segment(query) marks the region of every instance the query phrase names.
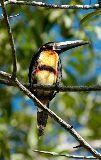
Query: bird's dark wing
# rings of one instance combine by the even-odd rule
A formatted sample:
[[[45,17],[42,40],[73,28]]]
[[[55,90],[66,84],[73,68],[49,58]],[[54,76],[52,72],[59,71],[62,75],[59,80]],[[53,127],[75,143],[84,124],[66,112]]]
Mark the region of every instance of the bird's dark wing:
[[[31,62],[29,68],[29,74],[28,74],[30,86],[32,85],[32,72],[36,69],[37,65],[37,61],[39,57],[40,53],[38,52],[32,56]],[[34,80],[33,83],[35,83]]]
[[[62,65],[60,57],[59,56],[58,68],[58,72],[57,83],[55,84],[60,85],[61,84],[62,76]]]

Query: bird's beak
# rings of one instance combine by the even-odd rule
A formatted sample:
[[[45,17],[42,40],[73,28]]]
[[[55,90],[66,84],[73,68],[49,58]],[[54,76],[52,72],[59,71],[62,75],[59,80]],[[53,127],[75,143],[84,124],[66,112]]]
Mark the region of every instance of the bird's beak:
[[[54,43],[53,48],[53,50],[58,51],[56,52],[61,53],[67,50],[80,46],[85,45],[90,43],[88,41],[76,40],[77,41],[72,41],[58,42]]]

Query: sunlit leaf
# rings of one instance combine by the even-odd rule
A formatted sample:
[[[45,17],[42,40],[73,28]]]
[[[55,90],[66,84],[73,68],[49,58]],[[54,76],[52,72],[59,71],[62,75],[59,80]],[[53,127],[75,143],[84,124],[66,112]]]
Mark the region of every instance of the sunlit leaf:
[[[82,25],[88,22],[90,22],[90,19],[93,17],[101,14],[101,10],[99,10],[101,9],[97,10],[88,14],[85,16],[84,17],[80,22],[81,25],[82,23]]]

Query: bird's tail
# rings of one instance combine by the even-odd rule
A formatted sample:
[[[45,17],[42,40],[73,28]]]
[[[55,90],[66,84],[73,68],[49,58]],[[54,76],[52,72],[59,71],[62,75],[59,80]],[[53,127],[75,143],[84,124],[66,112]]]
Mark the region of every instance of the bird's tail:
[[[46,126],[47,122],[48,116],[47,112],[42,110],[39,108],[37,110],[37,118],[38,132],[38,136],[42,136],[44,134],[44,130]],[[49,107],[49,103],[48,102],[44,100],[45,101],[41,101],[43,104],[47,106],[48,109]],[[40,104],[37,104],[38,107]]]

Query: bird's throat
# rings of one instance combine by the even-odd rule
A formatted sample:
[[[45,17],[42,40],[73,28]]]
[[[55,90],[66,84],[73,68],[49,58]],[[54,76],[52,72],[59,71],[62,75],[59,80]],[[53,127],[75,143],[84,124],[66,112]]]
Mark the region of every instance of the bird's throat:
[[[56,70],[57,70],[58,62],[59,58],[58,54],[54,51],[50,51],[52,50],[48,51],[45,51],[41,52],[39,57],[38,62],[39,65],[43,65],[51,67]]]

